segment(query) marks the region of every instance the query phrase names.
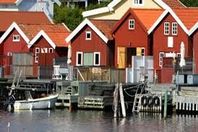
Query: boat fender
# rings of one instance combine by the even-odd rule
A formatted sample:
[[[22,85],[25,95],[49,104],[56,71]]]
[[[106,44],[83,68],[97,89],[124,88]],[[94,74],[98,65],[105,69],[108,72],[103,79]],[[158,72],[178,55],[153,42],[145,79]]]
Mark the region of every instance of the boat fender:
[[[147,96],[143,96],[141,99],[141,105],[144,107],[148,106],[147,105]]]
[[[154,96],[153,100],[154,100],[153,104],[156,108],[157,107],[160,105],[160,98],[158,96]]]
[[[148,105],[148,107],[152,107],[153,105],[153,101],[154,101],[152,96],[149,96],[147,101]]]

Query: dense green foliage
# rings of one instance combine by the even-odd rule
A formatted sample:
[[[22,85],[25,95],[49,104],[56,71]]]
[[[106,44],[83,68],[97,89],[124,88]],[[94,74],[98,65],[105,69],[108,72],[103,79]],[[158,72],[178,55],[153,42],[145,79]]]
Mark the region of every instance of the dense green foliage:
[[[188,7],[190,6],[193,7],[198,7],[198,0],[181,0],[182,3]]]
[[[82,21],[83,20],[82,13],[83,10],[77,7],[75,8],[70,8],[66,6],[55,6],[55,12],[54,19],[55,23],[60,23],[64,22],[67,25],[70,30],[74,30]]]

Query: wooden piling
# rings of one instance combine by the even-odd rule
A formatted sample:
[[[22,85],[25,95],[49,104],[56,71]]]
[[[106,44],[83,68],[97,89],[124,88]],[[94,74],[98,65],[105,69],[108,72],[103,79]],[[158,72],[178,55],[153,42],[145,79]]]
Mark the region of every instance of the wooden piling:
[[[113,96],[114,94],[113,104],[114,108],[113,106],[114,114],[115,119],[116,118],[118,114],[118,95],[119,97],[118,93],[118,89],[119,85],[117,82],[114,92]]]
[[[167,116],[167,95],[168,93],[166,89],[164,96],[164,118],[168,117]]]
[[[122,113],[123,117],[126,117],[126,111],[125,106],[124,97],[122,84],[121,82],[119,88],[120,97],[121,105]]]

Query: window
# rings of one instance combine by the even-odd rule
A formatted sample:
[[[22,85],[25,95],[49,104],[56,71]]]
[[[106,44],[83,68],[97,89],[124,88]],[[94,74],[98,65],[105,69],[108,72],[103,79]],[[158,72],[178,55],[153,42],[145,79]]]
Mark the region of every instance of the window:
[[[40,53],[40,48],[35,48],[35,53]]]
[[[136,50],[136,56],[145,56],[145,48],[143,47],[137,47]]]
[[[8,52],[7,55],[8,56],[12,56],[12,52]]]
[[[39,57],[36,55],[35,56],[35,63],[39,63],[38,62]]]
[[[13,35],[13,42],[19,42],[20,40],[20,35]]]
[[[135,20],[133,19],[129,19],[128,24],[128,29],[131,30],[135,29]]]
[[[145,48],[141,48],[141,56],[145,56]]]
[[[172,35],[177,35],[178,33],[178,24],[175,22],[173,22],[172,25]]]
[[[83,56],[84,57],[83,60],[83,65],[86,66],[93,66],[93,62],[94,64],[93,59],[94,61],[93,57],[94,57],[93,53],[84,53]]]
[[[76,66],[82,66],[83,58],[83,52],[77,52],[76,55]]]
[[[134,0],[134,5],[143,5],[143,0]]]
[[[173,48],[174,44],[174,41],[172,36],[170,37],[169,35],[168,40],[168,48]]]
[[[94,66],[99,66],[100,64],[100,52],[94,52]]]
[[[86,40],[91,40],[91,31],[86,31]]]
[[[160,52],[159,55],[159,65],[162,69],[163,63],[164,52]]]
[[[53,48],[49,48],[49,53],[53,53]]]
[[[164,35],[169,35],[170,33],[170,23],[169,22],[165,22],[164,25]]]

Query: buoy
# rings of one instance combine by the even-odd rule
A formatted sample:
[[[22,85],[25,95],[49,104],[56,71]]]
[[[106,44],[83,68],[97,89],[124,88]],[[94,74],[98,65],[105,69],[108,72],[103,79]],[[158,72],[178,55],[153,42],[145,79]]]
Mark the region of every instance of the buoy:
[[[158,96],[154,96],[153,99],[153,104],[156,108],[157,107],[160,105],[160,100]]]
[[[152,107],[153,105],[153,97],[151,96],[149,96],[147,100],[148,103],[148,107]]]
[[[141,104],[144,108],[145,107],[148,105],[147,102],[147,96],[143,96],[141,99]]]

